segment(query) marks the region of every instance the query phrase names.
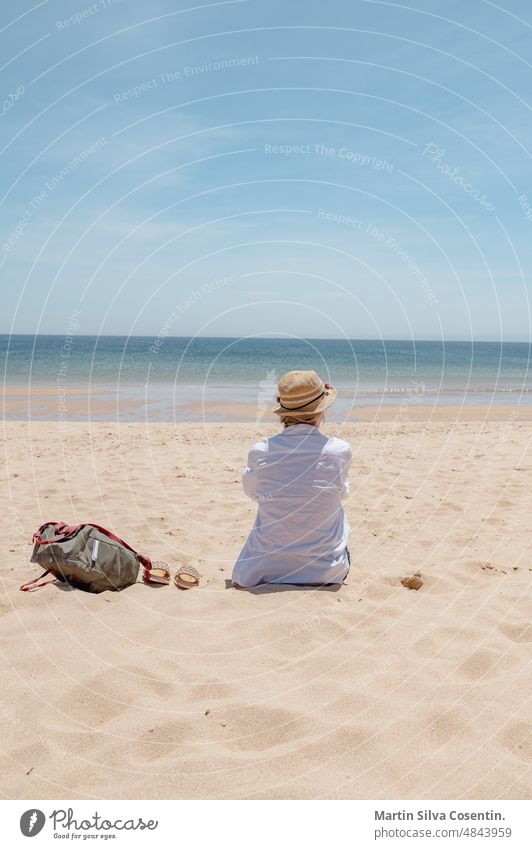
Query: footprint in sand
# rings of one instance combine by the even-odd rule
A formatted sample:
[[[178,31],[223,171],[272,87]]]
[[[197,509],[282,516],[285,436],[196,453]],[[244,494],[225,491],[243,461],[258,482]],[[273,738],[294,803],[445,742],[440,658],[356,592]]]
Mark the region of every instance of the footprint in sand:
[[[131,701],[112,675],[105,674],[89,678],[84,684],[78,684],[69,692],[68,705],[61,701],[64,712],[83,725],[97,727],[104,725],[125,711],[131,705]]]
[[[532,642],[532,624],[528,624],[524,625],[502,625],[499,630],[511,641],[519,643],[528,643]]]
[[[473,652],[459,665],[459,673],[469,680],[474,680],[481,679],[491,669],[495,666],[497,659],[497,655],[494,651],[485,649],[480,649]]]
[[[136,738],[129,744],[135,759],[144,762],[154,762],[164,758],[190,743],[194,743],[198,738],[198,730],[194,726],[193,719],[187,715],[156,722],[148,727],[141,730]]]
[[[523,722],[518,722],[509,726],[503,734],[501,741],[505,748],[511,750],[516,757],[528,763],[532,762],[532,736],[530,733],[530,724]]]
[[[264,752],[285,745],[295,749],[307,735],[309,731],[308,723],[299,717],[297,713],[278,708],[255,706],[248,706],[233,710],[225,716],[221,712],[218,718],[221,724],[226,723],[226,728],[231,728],[233,737],[227,741],[226,746],[235,748],[240,751]]]

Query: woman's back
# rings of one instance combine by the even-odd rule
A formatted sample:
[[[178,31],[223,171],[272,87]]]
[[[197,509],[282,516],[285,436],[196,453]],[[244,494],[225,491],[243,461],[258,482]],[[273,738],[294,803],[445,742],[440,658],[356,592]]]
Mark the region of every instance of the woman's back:
[[[241,586],[251,586],[265,582],[316,584],[341,583],[350,566],[346,548],[350,529],[340,500],[348,494],[348,469],[351,458],[351,449],[348,443],[336,438],[328,438],[314,425],[301,423],[287,427],[273,438],[260,440],[252,446],[243,478],[244,491],[259,504],[254,526],[239,557],[233,573],[233,582]]]

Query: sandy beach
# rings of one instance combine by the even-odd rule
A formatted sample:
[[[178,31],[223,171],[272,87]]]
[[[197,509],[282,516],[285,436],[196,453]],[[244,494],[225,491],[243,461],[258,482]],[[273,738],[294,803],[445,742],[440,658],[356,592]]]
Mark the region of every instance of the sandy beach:
[[[469,408],[465,414],[450,408],[403,414],[397,406],[392,413],[324,428],[352,443],[351,496],[345,504],[351,526],[352,572],[342,589],[263,588],[245,593],[228,587],[232,566],[251,525],[256,508],[243,494],[239,480],[250,442],[275,431],[275,423],[148,424],[4,422],[2,432],[0,509],[3,543],[0,636],[2,656],[1,764],[3,797],[21,799],[84,798],[310,798],[525,799],[531,795],[531,647],[532,423],[520,408]],[[92,521],[106,526],[151,558],[196,565],[202,574],[201,588],[187,592],[138,584],[120,593],[88,594],[53,585],[31,594],[19,593],[19,585],[39,573],[29,561],[32,532],[46,520]],[[419,570],[424,583],[419,591],[405,589],[399,581]]]

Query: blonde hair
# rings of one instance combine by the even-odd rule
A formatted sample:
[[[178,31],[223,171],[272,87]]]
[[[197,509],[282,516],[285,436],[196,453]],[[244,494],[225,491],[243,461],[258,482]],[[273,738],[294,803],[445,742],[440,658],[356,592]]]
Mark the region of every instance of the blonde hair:
[[[292,416],[281,416],[281,420],[285,428],[293,425],[302,424],[300,423],[310,424],[318,427],[325,417],[325,413],[321,412],[313,416],[301,417],[300,418]]]

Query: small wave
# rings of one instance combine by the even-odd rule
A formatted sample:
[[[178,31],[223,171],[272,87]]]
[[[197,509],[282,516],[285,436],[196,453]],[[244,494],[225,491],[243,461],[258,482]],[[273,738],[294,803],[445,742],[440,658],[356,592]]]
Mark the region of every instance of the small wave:
[[[456,395],[458,394],[471,395],[483,393],[511,393],[522,394],[532,392],[532,387],[522,387],[518,388],[506,387],[490,387],[470,388],[456,387],[434,388],[417,388],[413,387],[381,388],[356,388],[356,394],[377,394],[388,395],[413,394],[420,395],[449,394]]]

